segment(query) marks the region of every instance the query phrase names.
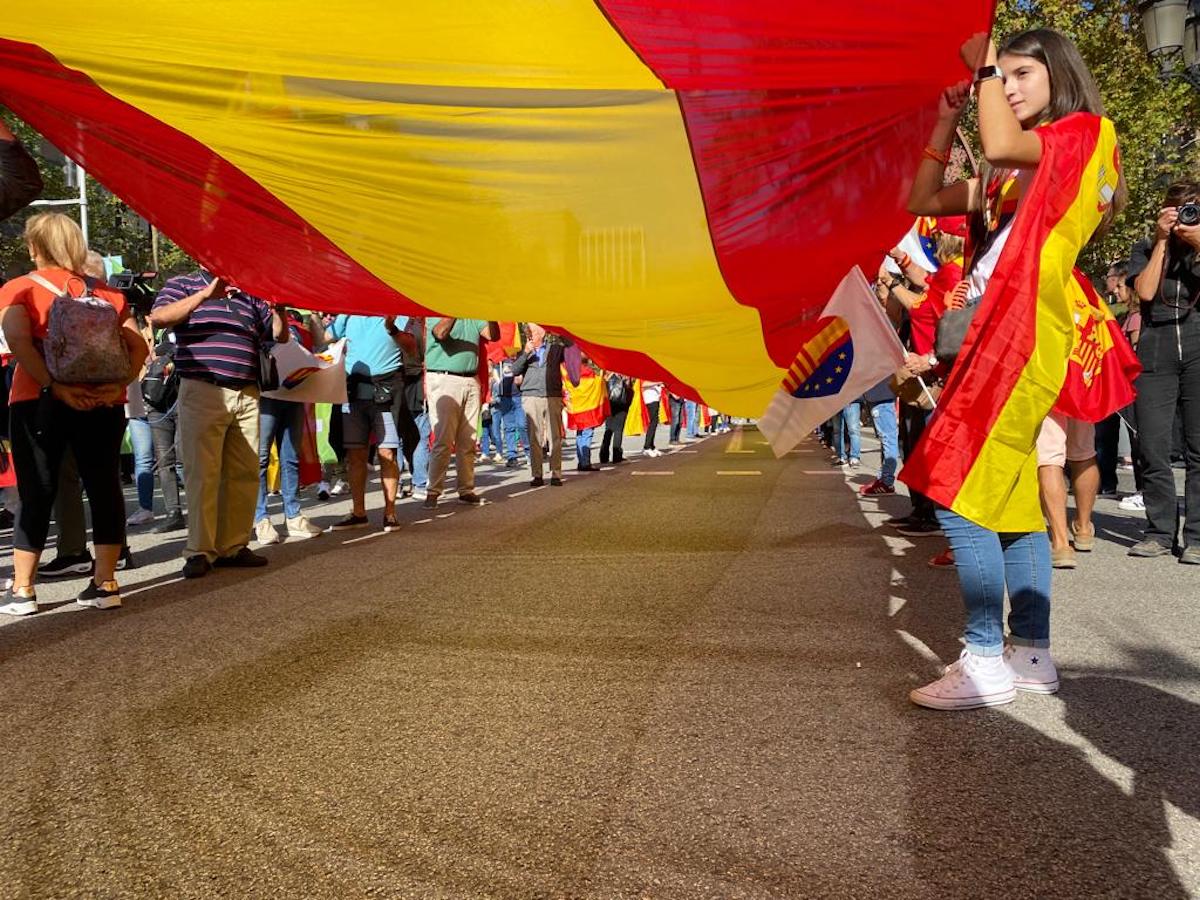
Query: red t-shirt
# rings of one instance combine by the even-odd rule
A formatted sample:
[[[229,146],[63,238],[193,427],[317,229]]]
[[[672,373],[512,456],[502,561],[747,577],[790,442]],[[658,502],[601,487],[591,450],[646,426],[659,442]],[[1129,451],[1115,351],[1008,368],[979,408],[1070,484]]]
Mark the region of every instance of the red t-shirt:
[[[31,333],[35,341],[45,340],[48,333],[48,313],[56,296],[24,275],[0,286],[0,309],[19,305],[24,307],[29,318]],[[77,297],[85,291],[85,279],[62,268],[39,269],[35,273],[62,290],[69,280],[71,293]],[[38,383],[23,371],[19,363],[15,370],[9,402],[13,403],[37,399],[40,391]],[[122,321],[128,316],[128,305],[123,292],[98,284],[90,292],[92,296],[109,302],[116,308]]]
[[[922,356],[928,356],[934,349],[937,322],[946,310],[945,298],[962,279],[962,266],[954,261],[942,264],[927,280],[928,289],[924,300],[910,312],[912,346],[915,353]]]

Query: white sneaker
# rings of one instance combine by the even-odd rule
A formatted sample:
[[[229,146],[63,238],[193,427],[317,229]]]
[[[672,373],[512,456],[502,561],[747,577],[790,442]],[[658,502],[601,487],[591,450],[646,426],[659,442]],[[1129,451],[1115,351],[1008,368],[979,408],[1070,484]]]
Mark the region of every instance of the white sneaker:
[[[1037,693],[1052,694],[1059,690],[1059,680],[1055,665],[1048,649],[1006,644],[1003,657],[1012,671],[1015,690]]]
[[[311,522],[302,514],[286,520],[288,538],[305,539],[310,538],[320,535],[323,531]]]
[[[148,524],[155,520],[155,515],[153,511],[140,508],[127,518],[127,525],[132,526],[138,526]]]
[[[337,478],[329,492],[331,496],[340,496],[346,493],[349,489],[348,485],[342,478]]]
[[[38,603],[36,594],[32,588],[24,588],[19,591],[13,591],[10,587],[8,595],[0,604],[0,614],[15,616],[22,616],[34,614],[38,611]]]
[[[957,661],[950,664],[941,678],[910,693],[910,700],[917,705],[937,710],[962,710],[1001,705],[1013,702],[1016,696],[1013,673],[1003,656],[988,657],[978,656],[964,650]]]
[[[497,452],[492,455],[491,459],[492,463],[498,465],[502,465],[505,461],[505,457],[499,452]]]
[[[643,451],[643,455],[648,457],[655,458],[662,456],[661,451],[654,449],[647,449]]]
[[[1119,508],[1124,510],[1137,511],[1145,511],[1145,504],[1142,492],[1138,492],[1127,496],[1119,502]]]
[[[280,542],[280,537],[273,524],[269,519],[265,518],[258,521],[255,526],[255,530],[257,542],[261,545],[266,545],[275,544]]]

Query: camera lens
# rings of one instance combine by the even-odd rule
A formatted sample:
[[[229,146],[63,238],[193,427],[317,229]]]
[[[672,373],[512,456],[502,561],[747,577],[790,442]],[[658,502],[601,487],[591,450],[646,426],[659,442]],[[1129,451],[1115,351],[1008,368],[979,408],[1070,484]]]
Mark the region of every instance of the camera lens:
[[[1179,224],[1187,226],[1192,226],[1200,224],[1200,204],[1192,203],[1188,203],[1179,207],[1177,213],[1177,220]]]

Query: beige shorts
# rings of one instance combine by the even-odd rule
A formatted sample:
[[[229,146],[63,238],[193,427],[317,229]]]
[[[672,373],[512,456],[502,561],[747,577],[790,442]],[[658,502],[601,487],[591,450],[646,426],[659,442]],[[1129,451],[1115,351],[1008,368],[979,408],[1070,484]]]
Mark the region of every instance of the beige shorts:
[[[1063,466],[1069,461],[1081,461],[1093,458],[1096,454],[1095,445],[1095,424],[1088,422],[1068,418],[1052,411],[1043,422],[1036,445],[1039,466]]]

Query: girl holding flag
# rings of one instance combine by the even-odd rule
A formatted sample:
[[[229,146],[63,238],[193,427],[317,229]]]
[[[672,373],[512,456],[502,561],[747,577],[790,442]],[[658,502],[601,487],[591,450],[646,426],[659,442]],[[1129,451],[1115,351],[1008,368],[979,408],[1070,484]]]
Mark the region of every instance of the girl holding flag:
[[[1066,381],[1074,334],[1072,310],[1078,284],[1071,275],[1079,252],[1124,203],[1114,126],[1105,117],[1097,88],[1075,45],[1056,31],[1041,29],[1014,36],[998,50],[985,34],[974,35],[960,51],[974,77],[944,91],[938,119],[915,176],[908,207],[914,215],[970,215],[966,307],[976,310],[934,415],[900,478],[939,504],[938,519],[952,547],[966,608],[965,649],[938,680],[909,694],[915,704],[938,709],[968,709],[1012,702],[1018,690],[1050,694],[1058,689],[1058,677],[1049,652],[1051,558],[1038,496],[1036,441],[1041,424],[1056,403]],[[973,85],[977,96],[981,146],[989,167],[986,175],[942,187],[948,152]],[[1006,588],[1012,605],[1005,639],[1003,614]]]

